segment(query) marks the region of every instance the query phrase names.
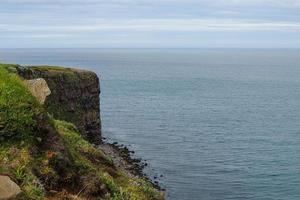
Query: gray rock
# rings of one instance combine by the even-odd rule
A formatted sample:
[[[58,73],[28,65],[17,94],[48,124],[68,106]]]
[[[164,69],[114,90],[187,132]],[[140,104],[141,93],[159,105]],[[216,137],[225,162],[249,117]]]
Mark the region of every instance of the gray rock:
[[[45,101],[47,96],[49,96],[51,94],[51,90],[49,88],[45,79],[41,78],[36,78],[38,79],[29,80],[25,80],[25,84],[28,88],[32,95],[36,97],[38,101],[42,104],[44,104]]]
[[[1,176],[0,174],[0,200],[7,200],[16,198],[21,192],[21,191],[20,187],[7,176]]]

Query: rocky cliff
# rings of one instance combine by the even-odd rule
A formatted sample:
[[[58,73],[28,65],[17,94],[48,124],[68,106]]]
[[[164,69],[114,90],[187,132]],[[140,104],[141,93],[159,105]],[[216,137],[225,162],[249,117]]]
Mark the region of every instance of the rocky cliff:
[[[119,164],[121,162],[127,165],[123,159],[104,150],[103,144],[98,146],[92,144],[85,140],[82,136],[96,142],[100,141],[100,120],[95,118],[99,115],[99,84],[97,76],[93,73],[79,70],[51,67],[43,67],[23,68],[17,65],[0,64],[0,199],[37,200],[55,200],[59,199],[78,200],[164,200],[164,195],[147,180],[130,172],[127,167]],[[72,121],[80,126],[84,132],[80,132],[75,125],[66,121],[58,120],[57,118]],[[45,78],[32,79],[38,77]],[[89,111],[89,107],[93,112]]]
[[[40,67],[17,67],[18,74],[25,79],[34,79],[41,78],[45,79],[52,93],[47,98],[45,102],[45,106],[48,112],[53,115],[56,119],[68,121],[76,125],[83,137],[95,144],[99,144],[101,140],[101,128],[99,98],[100,90],[99,79],[95,73],[88,71],[75,69],[55,67],[49,67],[44,66]]]

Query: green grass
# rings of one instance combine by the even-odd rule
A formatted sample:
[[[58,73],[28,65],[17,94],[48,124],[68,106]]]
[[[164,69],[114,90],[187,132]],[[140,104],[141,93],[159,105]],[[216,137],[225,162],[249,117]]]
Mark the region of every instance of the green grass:
[[[25,87],[22,82],[17,75],[11,74],[6,69],[13,66],[6,65],[0,65],[0,138],[1,140],[13,137],[17,137],[22,138],[29,136],[32,132],[36,125],[36,120],[37,116],[41,113],[41,109],[37,101],[28,91]]]
[[[74,72],[74,69],[70,68],[61,67],[57,66],[48,66],[44,65],[46,66],[34,66],[30,67],[31,69],[36,70],[48,71],[55,72],[70,73]]]
[[[45,72],[46,71],[52,74],[63,74],[69,78],[67,79],[73,80],[77,80],[78,78],[77,73],[85,74],[86,76],[84,77],[89,78],[89,73],[88,71],[79,69],[69,68],[62,67],[56,66],[49,66],[45,65],[43,66],[28,66],[28,69],[30,69],[34,71],[41,71]]]
[[[18,76],[9,72],[14,72],[16,65],[8,65],[0,64],[0,173],[9,175],[21,188],[23,192],[21,199],[42,199],[44,192],[41,186],[37,184],[39,181],[33,174],[31,170],[31,166],[33,159],[30,155],[30,147],[34,145],[35,130],[37,126],[37,117],[41,114],[43,110],[36,100],[27,90]]]
[[[106,197],[107,199],[112,200],[147,200],[149,199],[154,200],[158,200],[163,199],[163,195],[160,192],[153,188],[153,186],[146,181],[142,179],[128,177],[125,173],[120,170],[115,168],[112,162],[112,159],[107,156],[99,149],[94,147],[89,143],[83,139],[77,131],[74,125],[63,121],[55,120],[55,126],[58,131],[64,140],[70,151],[72,155],[77,161],[78,168],[82,168],[89,169],[86,171],[91,172],[97,176],[110,192]],[[93,158],[99,161],[95,163],[94,161],[88,158]]]

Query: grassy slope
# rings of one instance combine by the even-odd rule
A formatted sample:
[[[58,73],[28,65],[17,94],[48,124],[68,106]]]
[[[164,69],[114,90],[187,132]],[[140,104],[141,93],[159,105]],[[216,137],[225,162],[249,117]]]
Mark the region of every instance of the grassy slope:
[[[148,183],[144,180],[135,178],[130,178],[121,170],[115,167],[110,158],[99,149],[95,148],[80,136],[75,126],[69,123],[52,119],[43,108],[27,90],[18,76],[13,74],[14,66],[0,64],[0,173],[9,175],[13,180],[19,184],[23,192],[21,199],[89,199],[112,199],[110,200],[125,199],[132,200],[163,199],[162,194],[155,189]],[[57,192],[49,193],[52,189]]]

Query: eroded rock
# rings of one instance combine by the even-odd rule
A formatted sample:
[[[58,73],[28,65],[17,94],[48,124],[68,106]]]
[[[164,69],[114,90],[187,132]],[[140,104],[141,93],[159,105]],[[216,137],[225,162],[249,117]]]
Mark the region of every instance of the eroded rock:
[[[7,176],[1,176],[0,174],[0,200],[4,200],[15,199],[21,192],[21,191],[20,187]]]
[[[47,96],[49,96],[51,94],[51,90],[50,90],[46,81],[42,78],[36,78],[38,79],[26,80],[25,79],[25,83],[29,90],[38,100],[41,104],[44,104],[45,101]]]
[[[67,68],[51,67],[47,66],[41,67],[28,67],[24,68],[20,67],[17,69],[20,76],[27,80],[37,79],[40,78],[45,79],[51,91],[51,95],[48,96],[45,101],[44,106],[48,112],[54,116],[54,118],[70,122],[76,125],[82,136],[90,142],[96,144],[101,144],[101,128],[99,96],[100,92],[100,84],[98,76],[93,72],[82,70]]]

